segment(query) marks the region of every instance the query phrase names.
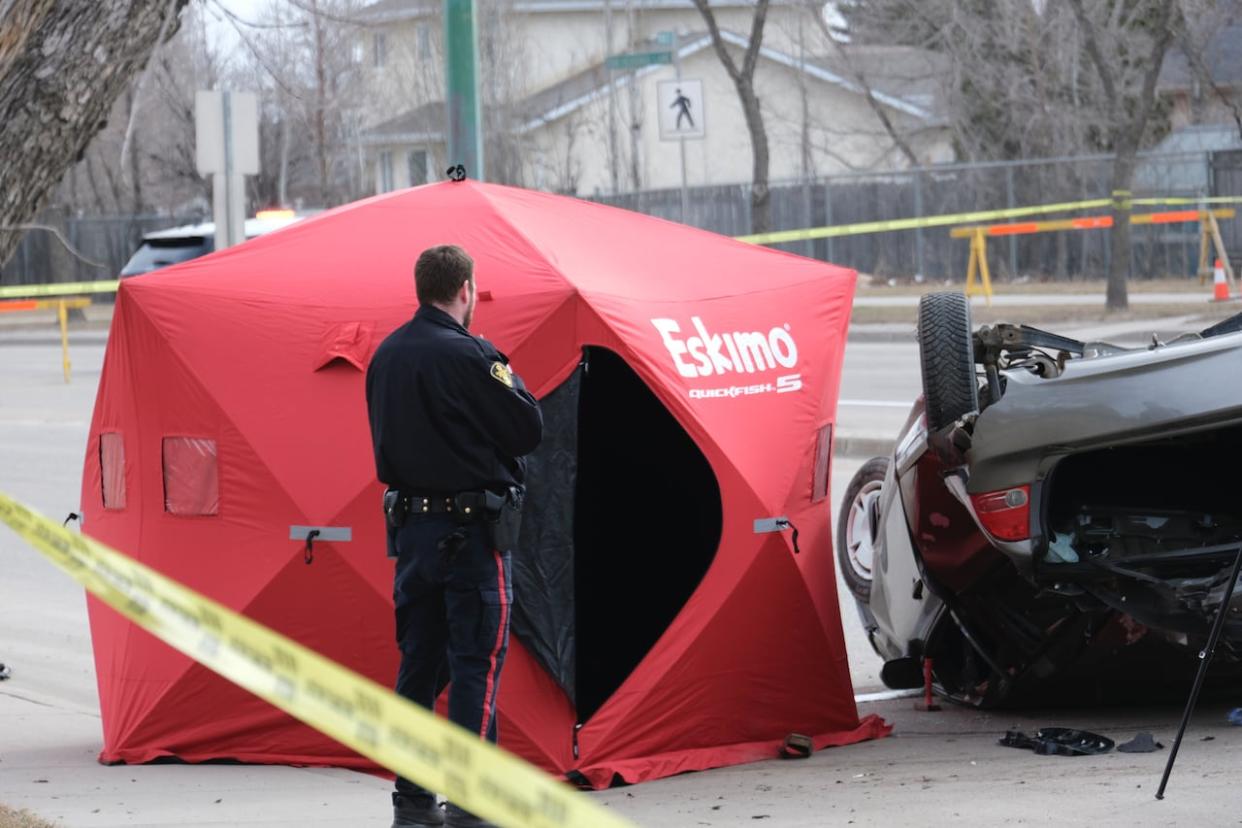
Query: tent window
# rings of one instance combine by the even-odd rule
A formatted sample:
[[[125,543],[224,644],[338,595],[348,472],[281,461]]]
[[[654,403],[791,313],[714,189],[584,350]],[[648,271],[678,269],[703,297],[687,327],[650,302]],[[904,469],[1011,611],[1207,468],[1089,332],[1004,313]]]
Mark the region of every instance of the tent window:
[[[99,446],[103,505],[105,509],[120,510],[126,507],[124,444],[120,432],[101,433]]]
[[[166,437],[163,441],[162,453],[165,506],[166,511],[171,514],[185,516],[218,515],[219,507],[217,453],[216,441],[210,439],[187,437]]]
[[[714,559],[722,533],[721,491],[709,462],[676,419],[616,353],[590,347],[581,384],[578,431],[578,476],[573,527],[576,633],[576,704],[580,720],[585,721],[615,692],[665,632],[696,589]]]
[[[830,473],[832,427],[829,423],[818,430],[817,435],[812,484],[812,502],[818,502],[823,500],[828,496]]]

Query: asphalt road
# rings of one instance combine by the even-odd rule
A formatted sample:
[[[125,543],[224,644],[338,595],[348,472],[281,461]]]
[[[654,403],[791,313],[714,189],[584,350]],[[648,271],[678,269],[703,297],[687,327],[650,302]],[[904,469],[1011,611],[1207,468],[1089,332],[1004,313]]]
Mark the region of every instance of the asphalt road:
[[[909,700],[860,704],[860,713],[879,713],[897,727],[890,739],[821,752],[802,762],[774,761],[689,775],[593,795],[644,826],[743,826],[762,819],[779,826],[961,824],[1165,825],[1238,823],[1234,780],[1242,771],[1242,731],[1224,725],[1222,708],[1207,708],[1197,718],[1166,802],[1155,803],[1151,795],[1166,753],[1072,758],[1043,757],[996,746],[996,739],[1012,726],[1030,731],[1047,724],[1085,726],[1122,740],[1146,729],[1168,744],[1180,711],[1174,707],[986,714],[954,707],[938,714],[913,713]],[[105,767],[95,762],[101,736],[83,591],[6,529],[0,531],[0,660],[13,665],[14,677],[0,687],[0,802],[73,826],[386,826],[390,817],[386,780],[342,770],[218,765]],[[100,344],[74,346],[74,382],[66,386],[60,376],[59,349],[51,344],[21,345],[0,334],[0,489],[58,518],[76,508],[84,447],[103,350]],[[851,343],[847,352],[839,427],[895,432],[919,386],[914,345]],[[843,591],[842,619],[856,689],[875,689],[877,667],[848,596]],[[833,463],[834,504],[861,460],[838,457]]]

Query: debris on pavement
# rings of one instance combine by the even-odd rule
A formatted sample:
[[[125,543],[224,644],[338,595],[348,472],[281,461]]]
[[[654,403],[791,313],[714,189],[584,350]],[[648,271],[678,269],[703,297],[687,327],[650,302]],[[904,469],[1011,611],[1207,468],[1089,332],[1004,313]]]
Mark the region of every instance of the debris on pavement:
[[[9,667],[4,663],[0,663],[0,680],[5,680],[11,678],[11,671]]]
[[[1139,732],[1131,741],[1118,745],[1116,749],[1120,752],[1131,753],[1150,753],[1165,748],[1162,743],[1155,741],[1154,736],[1148,732]]]
[[[1111,751],[1115,743],[1111,739],[1083,730],[1055,727],[1049,727],[1038,730],[1032,738],[1021,731],[1010,730],[998,743],[1004,746],[1031,750],[1040,755],[1055,755],[1074,756],[1102,754]]]

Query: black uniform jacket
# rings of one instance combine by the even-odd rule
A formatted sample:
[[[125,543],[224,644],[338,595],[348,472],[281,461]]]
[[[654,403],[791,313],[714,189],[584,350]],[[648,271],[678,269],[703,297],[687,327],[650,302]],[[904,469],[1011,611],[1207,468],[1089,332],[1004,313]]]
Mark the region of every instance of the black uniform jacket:
[[[430,306],[421,306],[412,320],[389,334],[376,351],[367,370],[366,393],[378,480],[410,494],[453,494],[484,489],[500,492],[512,485],[524,484],[525,467],[522,456],[532,451],[542,438],[542,416],[537,402],[507,365],[507,358],[485,340],[472,335],[447,313]]]

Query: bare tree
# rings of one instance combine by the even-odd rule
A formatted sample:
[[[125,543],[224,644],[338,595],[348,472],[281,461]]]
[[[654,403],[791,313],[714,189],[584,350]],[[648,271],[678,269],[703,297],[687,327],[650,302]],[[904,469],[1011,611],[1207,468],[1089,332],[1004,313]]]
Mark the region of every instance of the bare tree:
[[[1114,157],[1112,178],[1113,204],[1113,226],[1111,230],[1111,259],[1107,285],[1106,306],[1113,311],[1128,309],[1127,280],[1131,253],[1130,191],[1137,163],[1137,155],[1156,102],[1156,82],[1166,53],[1180,23],[1176,0],[1152,0],[1136,3],[1127,11],[1121,3],[1096,2],[1089,11],[1081,0],[1068,0],[1083,31],[1086,50],[1096,70],[1103,92],[1103,100]],[[1148,41],[1146,50],[1136,47],[1135,39]]]
[[[1181,8],[1184,24],[1179,34],[1178,45],[1198,83],[1217,99],[1234,123],[1240,139],[1242,136],[1242,101],[1217,82],[1213,76],[1206,57],[1214,39],[1225,36],[1222,31],[1227,32],[1235,19],[1242,19],[1242,4],[1221,3],[1218,7],[1214,0],[1181,0]]]
[[[850,79],[858,85],[869,107],[893,144],[907,160],[911,167],[916,168],[920,166],[918,157],[910,146],[906,135],[896,127],[888,111],[876,97],[872,84],[865,71],[854,59],[843,43],[841,32],[834,31],[824,13],[823,4],[815,0],[806,0],[806,11],[822,38],[848,71]],[[799,27],[798,34],[800,43],[803,37],[802,28]]]
[[[129,81],[144,65],[158,42],[175,31],[179,14],[187,0],[133,0],[121,12],[111,3],[84,3],[73,0],[7,0],[0,9],[0,121],[0,156],[6,160],[0,171],[0,228],[24,223],[36,214],[92,138],[105,124],[111,105],[125,90]],[[0,232],[0,263],[8,259],[20,239],[16,232]]]
[[[239,18],[220,6],[244,45],[238,83],[257,88],[263,100],[260,117],[264,171],[252,181],[257,202],[306,202],[328,207],[357,197],[365,187],[353,161],[361,99],[355,50],[362,27],[355,17],[357,0],[285,0],[284,4],[272,4],[255,20]]]
[[[739,96],[751,141],[753,164],[751,199],[752,233],[762,233],[770,230],[769,153],[768,140],[759,98],[755,90],[754,81],[769,4],[769,0],[757,0],[755,7],[749,39],[740,66],[735,62],[722,37],[714,14],[706,0],[693,0],[707,25],[716,54],[735,85]]]

